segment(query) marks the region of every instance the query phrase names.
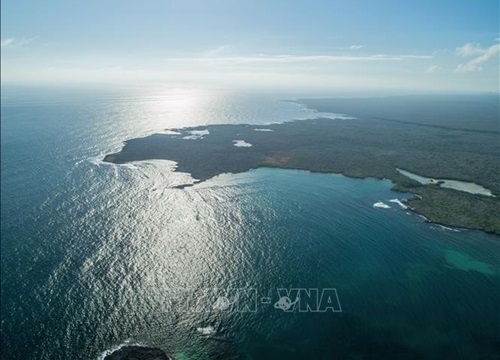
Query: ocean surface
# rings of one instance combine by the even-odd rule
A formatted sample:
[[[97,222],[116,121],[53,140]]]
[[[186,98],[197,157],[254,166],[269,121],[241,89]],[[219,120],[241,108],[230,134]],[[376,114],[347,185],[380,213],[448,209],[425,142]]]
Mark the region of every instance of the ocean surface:
[[[175,87],[113,91],[2,88],[1,137],[1,359],[101,359],[119,347],[135,344],[160,348],[176,359],[494,359],[500,358],[500,237],[477,231],[447,228],[431,224],[391,200],[403,200],[408,194],[392,192],[390,181],[348,178],[340,175],[263,168],[239,174],[225,174],[183,190],[172,187],[186,182],[190,175],[172,172],[176,164],[166,161],[153,161],[120,166],[100,162],[105,154],[118,151],[125,140],[172,128],[208,124],[235,123],[261,124],[317,117],[315,112],[283,99],[281,95],[233,93],[206,89]],[[285,292],[292,303],[286,311],[279,306]],[[325,289],[336,297],[320,299]]]

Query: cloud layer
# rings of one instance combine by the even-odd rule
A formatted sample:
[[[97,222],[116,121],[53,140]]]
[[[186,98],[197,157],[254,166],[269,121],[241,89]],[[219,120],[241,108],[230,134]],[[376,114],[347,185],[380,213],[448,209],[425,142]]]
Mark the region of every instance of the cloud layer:
[[[431,59],[432,55],[393,55],[381,54],[361,56],[341,55],[272,55],[258,54],[260,55],[225,57],[192,57],[170,58],[166,59],[169,61],[176,62],[187,62],[216,63],[291,63],[314,62],[365,61],[399,61],[411,59]]]
[[[20,38],[20,39],[11,37],[13,38],[2,38],[1,41],[1,48],[14,47],[18,47],[29,44],[30,43],[36,39],[38,37],[26,38]]]
[[[463,73],[478,72],[483,70],[482,65],[486,63],[493,58],[498,58],[498,54],[500,53],[500,44],[495,44],[487,48],[483,48],[478,44],[469,43],[457,48],[455,52],[458,56],[465,57],[469,57],[476,56],[466,63],[460,64],[455,68],[454,72],[459,73]]]

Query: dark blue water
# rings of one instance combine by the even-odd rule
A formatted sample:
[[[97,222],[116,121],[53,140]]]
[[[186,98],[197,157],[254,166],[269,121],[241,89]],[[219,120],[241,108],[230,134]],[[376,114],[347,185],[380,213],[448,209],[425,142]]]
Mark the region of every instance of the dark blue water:
[[[241,174],[225,175],[183,190],[172,187],[185,182],[188,175],[171,172],[174,164],[160,160],[120,167],[99,162],[104,154],[120,149],[122,140],[173,127],[212,123],[263,123],[315,116],[311,111],[267,97],[192,89],[172,88],[121,92],[2,89],[1,188],[1,359],[97,359],[125,343],[159,347],[177,359],[498,359],[500,352],[500,237],[474,231],[454,231],[430,224],[389,200],[406,198],[405,194],[392,192],[390,181],[352,179],[341,176],[289,170],[260,169]],[[342,312],[299,311],[301,303],[285,312],[272,306],[282,297],[277,289],[336,289]],[[234,305],[227,309],[213,308],[214,301],[223,293],[232,301],[239,288],[251,296],[240,296],[238,304],[252,310],[243,312]],[[387,209],[372,207],[379,200],[391,206]],[[290,292],[291,301],[299,293]]]

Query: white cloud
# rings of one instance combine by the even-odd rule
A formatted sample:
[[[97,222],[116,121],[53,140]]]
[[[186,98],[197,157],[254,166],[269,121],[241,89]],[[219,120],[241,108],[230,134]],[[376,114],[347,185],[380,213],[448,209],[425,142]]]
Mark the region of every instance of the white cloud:
[[[431,59],[434,57],[430,55],[401,55],[400,54],[401,58],[410,59]]]
[[[7,47],[12,45],[15,41],[15,39],[13,38],[2,38],[1,41],[1,48]]]
[[[471,56],[472,54],[479,55],[465,64],[459,64],[453,72],[459,73],[478,72],[483,70],[482,65],[486,63],[491,59],[495,57],[498,58],[498,54],[500,53],[500,44],[493,45],[486,49],[478,47],[470,47],[471,44],[466,44],[462,47],[457,49],[457,54],[463,56]],[[462,50],[465,48],[467,50]],[[458,51],[460,48],[460,52]],[[462,55],[467,54],[469,55]]]
[[[399,61],[411,59],[429,59],[433,56],[423,55],[393,55],[381,54],[361,56],[329,55],[272,55],[258,54],[260,55],[244,56],[222,57],[195,57],[169,58],[166,60],[174,62],[195,62],[211,64],[212,63],[290,63],[311,62],[315,62],[364,61]]]
[[[454,72],[457,73],[461,73],[478,72],[483,70],[483,68],[481,66],[473,64],[468,63],[466,64],[460,64],[455,68]]]
[[[484,54],[486,50],[482,48],[480,44],[468,43],[467,43],[460,47],[457,47],[455,51],[457,55],[464,57],[467,57],[476,55],[480,55]]]
[[[39,37],[33,37],[31,38],[19,38],[21,39],[13,38],[2,38],[1,41],[1,48],[12,47],[18,47],[29,44],[33,41]]]
[[[357,50],[361,49],[365,47],[364,45],[351,45],[349,48],[353,50]]]
[[[425,72],[428,74],[431,74],[437,72],[441,67],[437,65],[433,65],[429,67],[428,67]]]
[[[269,66],[255,66],[229,67],[225,65],[205,68],[198,63],[170,63],[166,67],[164,62],[151,63],[146,67],[139,67],[123,62],[123,59],[109,59],[109,64],[99,64],[86,58],[78,57],[64,64],[55,61],[51,58],[41,58],[28,66],[6,56],[2,58],[2,84],[57,84],[142,85],[154,85],[205,86],[231,89],[274,90],[303,94],[309,91],[324,95],[334,92],[344,95],[350,91],[380,95],[381,90],[400,93],[430,92],[498,91],[498,80],[490,76],[485,72],[473,77],[463,76],[455,76],[440,69],[438,82],[433,75],[423,76],[422,71],[429,65],[428,60],[412,60],[370,63],[361,62],[345,63],[327,63],[317,71],[304,71],[310,67],[297,64],[300,69],[296,71],[295,64],[264,64]],[[113,61],[121,66],[113,66]]]
[[[214,49],[207,51],[204,55],[208,57],[212,57],[219,56],[222,54],[226,53],[232,48],[231,46],[226,44],[227,45],[221,45],[217,47]]]

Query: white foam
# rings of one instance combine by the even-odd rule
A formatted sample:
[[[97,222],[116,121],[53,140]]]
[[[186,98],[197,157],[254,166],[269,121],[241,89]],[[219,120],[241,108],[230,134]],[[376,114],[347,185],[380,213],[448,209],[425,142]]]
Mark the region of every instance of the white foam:
[[[202,334],[205,335],[211,335],[215,333],[215,330],[213,326],[208,326],[206,327],[198,327],[196,330]]]
[[[406,205],[398,199],[392,199],[388,201],[398,204],[401,208],[406,209],[409,207]]]
[[[456,232],[460,232],[460,230],[448,227],[443,225],[437,224],[436,224],[439,228],[443,230]]]
[[[243,140],[233,140],[234,146],[239,147],[250,147],[253,145]]]
[[[203,136],[209,135],[209,131],[205,129],[206,130],[196,130],[188,131],[189,135],[182,137],[182,139],[186,139],[193,140],[202,139],[205,137]]]
[[[272,132],[275,130],[264,128],[260,128],[262,129],[254,129],[254,131],[267,132]]]
[[[345,115],[347,114],[328,113],[326,113],[318,112],[318,116],[322,118],[328,118],[334,120],[351,120],[356,119],[356,117]]]
[[[387,209],[391,207],[383,202],[377,202],[373,204],[373,207],[382,208],[384,208]]]
[[[417,214],[420,219],[425,222],[430,222],[428,218],[423,215],[419,214]]]
[[[209,131],[205,129],[206,130],[193,130],[189,132],[193,135],[202,136],[209,135]]]
[[[137,342],[133,342],[132,343],[130,339],[126,339],[123,343],[105,351],[99,355],[98,360],[103,360],[108,356],[124,347],[129,346],[136,346],[143,347],[146,345]]]
[[[167,129],[160,131],[154,133],[162,134],[171,135],[181,135],[181,133],[179,132],[168,129]]]

